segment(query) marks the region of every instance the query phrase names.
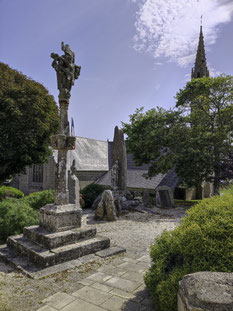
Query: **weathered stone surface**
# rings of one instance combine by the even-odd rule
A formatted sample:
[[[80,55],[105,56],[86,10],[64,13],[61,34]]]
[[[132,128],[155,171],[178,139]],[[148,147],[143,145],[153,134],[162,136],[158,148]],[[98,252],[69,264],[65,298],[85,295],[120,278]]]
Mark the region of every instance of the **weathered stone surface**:
[[[69,202],[70,204],[74,204],[77,206],[75,207],[80,207],[80,192],[79,181],[76,175],[77,172],[75,166],[75,160],[73,160],[72,164],[71,169],[72,170],[68,171],[68,180],[69,198]]]
[[[92,205],[92,209],[96,210],[100,201],[101,201],[102,193],[100,193],[96,198],[93,203]]]
[[[157,188],[156,189],[156,204],[158,207],[165,208],[170,208],[174,207],[174,200],[173,193],[170,187],[166,186],[161,186]]]
[[[207,272],[199,272],[187,275],[179,282],[178,302],[178,310],[181,311],[229,311],[233,310],[233,273]]]
[[[36,243],[33,242],[25,238],[24,239],[22,235],[18,235],[18,236],[9,237],[7,241],[7,246],[16,252],[21,254],[25,256],[32,262],[36,264],[40,267],[46,267],[54,265],[56,261],[55,260],[55,254],[51,253],[49,250],[42,247]]]
[[[111,239],[103,237],[97,236],[94,238],[90,239],[69,245],[64,246],[51,250],[55,255],[55,259],[56,263],[66,262],[66,261],[74,259],[90,254],[94,253],[101,250],[109,247],[110,245],[110,240]]]
[[[41,246],[40,245],[25,238],[21,235],[8,238],[7,245],[13,250],[25,256],[32,262],[38,266],[44,268],[57,264],[75,259],[101,250],[110,247],[110,241],[108,238],[97,236],[94,238],[63,246],[49,250]]]
[[[102,250],[96,253],[97,256],[104,258],[110,256],[116,255],[121,253],[126,252],[126,249],[121,247],[115,246],[117,247],[111,247],[107,249]]]
[[[113,195],[111,190],[105,190],[102,194],[101,199],[96,210],[95,217],[95,219],[99,220],[103,220],[105,218],[110,221],[113,221],[117,219]]]
[[[117,173],[118,175],[117,181],[117,185],[111,185],[114,187],[119,189],[120,190],[126,190],[127,178],[127,161],[126,148],[124,139],[124,135],[122,131],[118,129],[117,125],[115,128],[114,135],[113,145],[112,156],[112,164],[116,163],[119,165],[119,169]]]
[[[59,96],[59,100],[65,99],[69,99],[70,97],[70,92],[75,80],[79,77],[81,69],[81,67],[74,64],[75,59],[75,55],[73,51],[70,49],[69,45],[64,45],[64,42],[61,43],[61,48],[64,53],[65,54],[61,56],[57,55],[59,54],[51,53],[51,57],[53,58],[52,67],[56,70],[57,76],[57,82],[58,90],[60,91]]]
[[[23,232],[24,236],[32,241],[40,244],[46,248],[51,249],[70,244],[77,242],[80,240],[94,237],[96,234],[96,228],[90,228],[86,227],[78,228],[70,230],[53,233],[52,233],[41,227],[37,226],[33,226],[29,227],[25,227]]]
[[[71,229],[76,228],[81,226],[81,218],[82,212],[81,208],[77,208],[76,205],[72,204],[63,205],[47,204],[46,206],[40,209],[40,226],[52,232],[65,231]]]

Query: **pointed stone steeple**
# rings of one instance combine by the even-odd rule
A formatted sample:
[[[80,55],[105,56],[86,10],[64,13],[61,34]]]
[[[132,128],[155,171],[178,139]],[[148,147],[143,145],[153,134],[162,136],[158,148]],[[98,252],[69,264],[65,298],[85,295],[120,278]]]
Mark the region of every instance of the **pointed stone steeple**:
[[[192,68],[192,72],[191,77],[194,78],[209,77],[209,71],[207,67],[205,52],[204,43],[204,39],[202,30],[202,26],[200,26],[200,31],[199,42],[196,57],[195,66],[196,67]]]

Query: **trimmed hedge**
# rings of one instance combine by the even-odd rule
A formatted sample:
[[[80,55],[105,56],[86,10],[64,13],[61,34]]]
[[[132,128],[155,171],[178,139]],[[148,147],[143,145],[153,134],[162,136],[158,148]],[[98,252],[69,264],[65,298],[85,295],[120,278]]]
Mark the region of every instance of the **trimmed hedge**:
[[[13,187],[7,186],[4,186],[0,187],[0,201],[6,199],[7,197],[16,198],[20,198],[24,197],[24,193],[21,191]]]
[[[80,195],[81,194],[83,199],[85,202],[84,208],[91,208],[92,205],[94,201],[100,193],[102,193],[105,189],[105,187],[101,185],[95,184],[90,184],[88,185],[80,191]]]
[[[50,190],[45,190],[47,191],[36,192],[29,195],[20,199],[7,199],[0,202],[0,241],[1,243],[5,242],[8,236],[12,235],[16,235],[22,233],[24,227],[27,226],[35,225],[39,223],[39,209],[45,205],[54,202],[54,191]]]
[[[184,217],[180,225],[173,231],[164,231],[161,236],[155,239],[155,244],[151,246],[151,250],[150,255],[152,259],[152,265],[145,277],[145,282],[151,293],[153,301],[160,311],[177,311],[177,302],[178,282],[187,274],[202,271],[232,272],[233,270],[233,196],[229,194],[222,196],[216,196],[205,200],[189,209],[187,217]]]
[[[31,208],[39,210],[39,209],[47,204],[55,202],[54,201],[54,191],[52,190],[44,190],[46,191],[36,192],[32,193],[27,196],[23,198],[23,201],[30,205]]]
[[[31,208],[30,205],[21,199],[8,199],[10,200],[5,200],[0,203],[0,241],[1,243],[5,242],[8,236],[12,235],[16,235],[22,233],[24,227],[40,223],[39,222],[39,212]]]

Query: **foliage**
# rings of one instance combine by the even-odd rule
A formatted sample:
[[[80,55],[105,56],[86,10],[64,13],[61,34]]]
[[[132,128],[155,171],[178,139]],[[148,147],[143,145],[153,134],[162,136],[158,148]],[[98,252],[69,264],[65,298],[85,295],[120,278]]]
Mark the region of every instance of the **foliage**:
[[[38,224],[39,220],[39,209],[45,205],[54,202],[54,191],[50,190],[45,190],[47,191],[36,192],[24,197],[17,199],[7,199],[1,202],[0,203],[0,242],[4,242],[8,236],[22,233],[24,226],[28,226]]]
[[[54,203],[54,191],[52,190],[44,190],[46,191],[36,192],[32,193],[25,197],[24,197],[23,201],[28,204],[29,204],[31,208],[38,210],[47,204]]]
[[[222,194],[229,194],[233,195],[233,184],[232,183],[227,186],[222,188],[220,192]]]
[[[38,224],[39,220],[39,212],[31,208],[28,203],[25,202],[24,199],[6,199],[0,203],[0,242],[4,242],[8,236],[22,233],[24,227],[36,224]]]
[[[105,187],[101,185],[95,184],[90,184],[88,185],[80,191],[81,194],[85,203],[84,207],[87,208],[91,208],[92,205],[94,201],[100,193],[102,193],[105,189]]]
[[[232,138],[233,128],[233,77],[227,76],[221,76],[216,78],[205,78],[195,79],[187,83],[186,87],[178,92],[176,96],[177,104],[175,109],[166,111],[160,108],[152,109],[144,113],[142,108],[137,110],[134,114],[130,115],[130,124],[123,123],[123,131],[128,135],[127,142],[127,148],[133,154],[136,164],[140,165],[144,163],[150,164],[148,176],[153,176],[159,173],[166,173],[170,168],[174,167],[181,181],[190,187],[199,185],[204,181],[213,181],[217,193],[222,175],[223,168],[233,150]]]
[[[58,127],[58,108],[54,100],[53,96],[49,95],[48,91],[43,85],[28,78],[24,75],[15,70],[11,69],[7,64],[0,63],[0,73],[1,77],[0,82],[0,168],[0,184],[7,178],[12,175],[22,172],[27,165],[43,163],[51,153],[49,146],[49,141],[51,134],[55,133]]]
[[[22,198],[24,196],[23,192],[13,187],[7,186],[4,186],[0,187],[0,201],[8,197],[15,198]]]
[[[208,271],[233,272],[233,256],[232,252],[233,246],[233,196],[229,194],[221,196],[217,196],[205,200],[189,209],[188,216],[183,219],[180,225],[170,232],[164,231],[161,236],[155,239],[155,243],[151,247],[152,266],[145,276],[145,282],[151,293],[154,301],[159,310],[164,311],[173,311],[177,310],[177,305],[176,298],[178,290],[178,282],[187,274],[199,271]]]

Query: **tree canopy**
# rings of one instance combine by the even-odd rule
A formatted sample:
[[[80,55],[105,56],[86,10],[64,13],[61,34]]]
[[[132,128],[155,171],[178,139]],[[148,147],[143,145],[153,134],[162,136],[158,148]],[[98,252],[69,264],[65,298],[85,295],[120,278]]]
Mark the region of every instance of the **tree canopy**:
[[[59,118],[57,105],[52,95],[49,95],[48,90],[41,84],[32,80],[21,73],[12,69],[6,64],[0,63],[0,73],[1,77],[0,82],[0,183],[12,175],[22,172],[27,165],[42,163],[46,161],[51,152],[49,145],[49,139],[51,135],[55,133],[58,127],[58,122]]]
[[[150,164],[148,175],[152,176],[158,173],[165,173],[169,168],[175,167],[176,172],[182,182],[191,187],[199,185],[204,181],[214,181],[216,193],[220,182],[224,176],[223,171],[226,163],[230,164],[229,157],[233,151],[232,141],[233,125],[233,77],[229,76],[221,76],[216,78],[205,78],[195,79],[187,83],[186,87],[178,92],[176,96],[177,103],[175,108],[167,111],[161,108],[152,109],[146,112],[141,109],[137,109],[135,113],[130,116],[130,123],[123,123],[123,131],[128,135],[127,142],[127,147],[133,154],[136,164],[146,163]]]

